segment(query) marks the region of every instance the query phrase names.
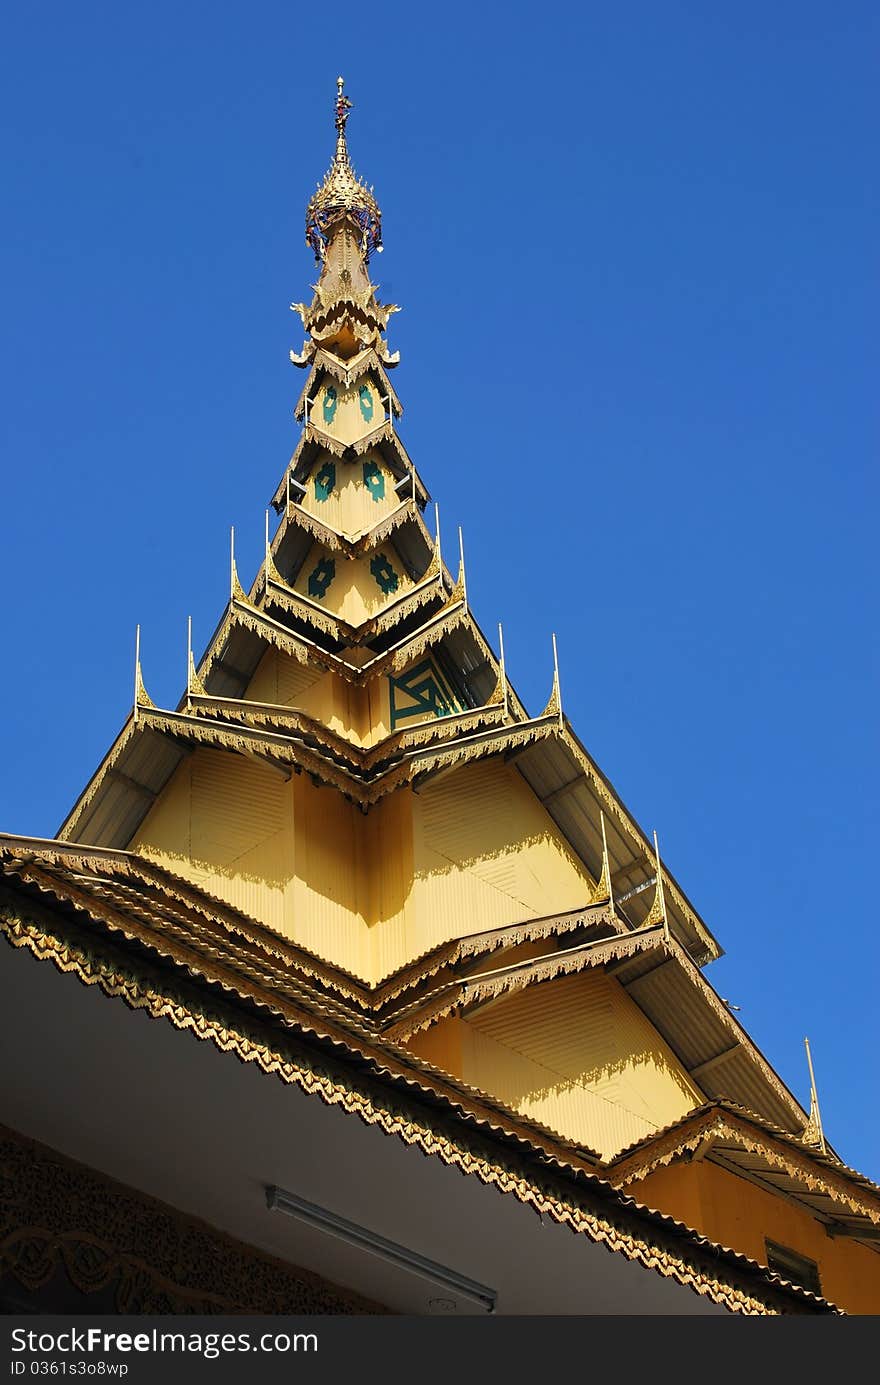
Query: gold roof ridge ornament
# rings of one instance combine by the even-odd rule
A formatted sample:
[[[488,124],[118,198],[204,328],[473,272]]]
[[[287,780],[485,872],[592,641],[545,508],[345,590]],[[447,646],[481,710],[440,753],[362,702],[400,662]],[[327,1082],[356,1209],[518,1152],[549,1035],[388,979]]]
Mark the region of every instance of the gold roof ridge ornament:
[[[230,601],[243,601],[247,599],[239,579],[235,557],[235,531],[234,525],[230,527]]]
[[[192,696],[207,696],[207,691],[198,675],[195,665],[192,647],[192,618],[190,614],[187,619],[187,670],[186,699],[187,711],[191,705]]]
[[[464,548],[462,527],[458,526],[459,546],[459,554],[460,558],[458,574],[456,584],[456,591],[460,590],[462,599],[467,610],[468,604]]]
[[[809,1119],[802,1133],[801,1138],[805,1143],[817,1146],[823,1154],[828,1153],[823,1130],[809,1040],[806,1036],[804,1040],[809,1070],[811,1093],[810,1114]]]
[[[355,226],[359,235],[362,257],[366,265],[372,252],[382,253],[381,212],[373,193],[357,175],[351,164],[347,146],[346,126],[353,103],[344,94],[344,79],[341,75],[337,80],[335,111],[336,144],[333,159],[323,182],[319,184],[307,207],[305,229],[306,243],[313,249],[317,263],[323,262],[332,229],[346,219]]]
[[[612,909],[614,904],[612,883],[604,812],[600,810],[600,817],[602,840],[602,865],[597,885],[590,903],[591,907],[598,904],[607,902]]]
[[[141,627],[138,623],[136,627],[135,652],[134,692],[133,720],[137,722],[139,708],[151,709],[155,708],[155,704],[147,693],[144,685],[140,657],[140,641]]]
[[[670,942],[670,932],[667,912],[666,908],[657,832],[653,832],[655,862],[656,866],[656,878],[654,899],[650,910],[642,925],[643,929],[662,924],[666,943]]]
[[[501,699],[504,719],[509,719],[509,691],[506,670],[502,623],[498,622],[499,646],[499,679]]]
[[[550,697],[541,715],[544,717],[556,714],[560,730],[564,730],[564,722],[559,671],[556,635],[552,632],[551,637],[552,643],[554,672]]]
[[[438,575],[438,579],[441,590],[445,593],[446,587],[444,579],[441,540],[440,515],[439,502],[434,502],[435,526],[434,551],[433,561],[436,566]]]

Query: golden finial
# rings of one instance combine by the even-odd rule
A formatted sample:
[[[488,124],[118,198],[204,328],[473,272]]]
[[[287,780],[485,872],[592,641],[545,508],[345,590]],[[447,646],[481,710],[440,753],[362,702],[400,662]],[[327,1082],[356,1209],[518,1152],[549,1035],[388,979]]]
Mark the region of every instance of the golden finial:
[[[139,708],[151,708],[155,706],[146,691],[143,680],[140,658],[140,638],[141,628],[139,623],[136,627],[135,652],[134,698],[133,719],[137,721]]]
[[[246,597],[238,576],[235,555],[235,535],[234,526],[230,527],[230,599],[244,601]]]
[[[541,715],[543,718],[555,714],[560,729],[564,728],[557,648],[555,632],[551,637],[552,641],[554,671],[550,697]]]
[[[502,701],[505,719],[509,713],[509,701],[503,635],[503,628],[501,622],[498,623],[499,646],[500,655],[499,660],[499,674],[501,687]]]
[[[192,647],[192,617],[188,615],[187,622],[187,683],[186,692],[187,710],[191,704],[192,695],[206,696],[206,690],[198,675],[195,665]]]
[[[344,80],[340,75],[337,79],[335,112],[336,147],[330,168],[308,204],[306,215],[306,241],[312,248],[318,261],[324,260],[330,232],[335,224],[346,218],[355,225],[360,238],[362,255],[366,264],[372,251],[382,252],[381,227],[381,213],[372,191],[362,181],[351,166],[346,141],[346,127],[352,103],[344,93]]]
[[[460,561],[458,577],[456,585],[461,588],[462,598],[467,607],[467,592],[464,549],[462,526],[458,527]]]
[[[551,636],[552,642],[554,669],[554,691],[556,696],[558,711],[558,718],[560,729],[564,726],[563,715],[560,678],[559,673],[557,642],[555,632]]]
[[[338,133],[344,136],[345,128],[352,105],[350,99],[344,95],[344,78],[340,74],[337,78],[337,95],[335,113],[335,127]]]
[[[603,849],[602,854],[602,865],[599,879],[591,903],[593,905],[606,902],[613,907],[613,895],[611,878],[610,863],[608,852],[604,812],[600,811],[600,817]]]
[[[809,1040],[806,1036],[804,1040],[810,1076],[811,1096],[810,1117],[802,1133],[802,1138],[805,1142],[817,1145],[823,1154],[827,1153],[827,1148],[822,1125],[817,1091],[811,1055]]]
[[[662,923],[666,942],[670,942],[670,932],[666,908],[657,832],[653,833],[656,872],[654,901],[642,927],[651,927]]]

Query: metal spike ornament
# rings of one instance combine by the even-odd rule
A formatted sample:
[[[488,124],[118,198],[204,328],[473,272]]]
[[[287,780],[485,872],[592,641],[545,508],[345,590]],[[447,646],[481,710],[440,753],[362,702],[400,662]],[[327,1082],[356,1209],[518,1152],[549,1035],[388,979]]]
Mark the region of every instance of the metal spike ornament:
[[[653,834],[656,872],[655,894],[651,908],[642,926],[644,928],[656,926],[662,923],[666,942],[670,941],[670,933],[665,901],[662,872],[659,853],[658,838],[655,830]]]

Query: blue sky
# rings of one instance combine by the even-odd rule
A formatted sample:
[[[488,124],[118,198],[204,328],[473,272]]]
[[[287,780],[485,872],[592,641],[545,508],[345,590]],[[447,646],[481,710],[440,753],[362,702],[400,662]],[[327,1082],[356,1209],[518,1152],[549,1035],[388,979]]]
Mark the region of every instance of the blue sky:
[[[182,687],[187,614],[201,650],[226,599],[228,525],[236,524],[242,576],[249,581],[261,555],[263,511],[298,435],[291,410],[303,380],[286,359],[302,328],[286,305],[307,295],[316,270],[303,241],[303,207],[331,157],[334,78],[347,75],[352,158],[383,206],[386,251],[373,265],[383,296],[404,305],[391,324],[406,444],[440,504],[445,534],[464,526],[472,603],[487,633],[502,619],[511,677],[533,712],[549,694],[552,629],[558,634],[565,708],[577,731],[646,829],[658,828],[665,858],[727,951],[706,973],[789,1084],[808,1100],[803,1034],[810,1034],[827,1133],[847,1162],[880,1180],[877,1054],[878,927],[871,895],[877,868],[876,608],[878,224],[876,65],[880,12],[869,3],[458,5],[174,5],[158,0],[146,10],[106,4],[16,6],[5,18],[0,80],[6,208],[2,221],[3,550],[0,830],[51,836],[122,723],[131,699],[133,628],[141,621],[146,685],[156,701],[173,706]]]

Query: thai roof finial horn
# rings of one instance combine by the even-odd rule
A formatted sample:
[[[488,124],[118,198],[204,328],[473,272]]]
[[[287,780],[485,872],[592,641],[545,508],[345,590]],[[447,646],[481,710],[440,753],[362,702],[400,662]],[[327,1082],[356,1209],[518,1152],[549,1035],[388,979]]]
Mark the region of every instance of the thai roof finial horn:
[[[657,832],[654,830],[653,837],[656,874],[655,879],[655,893],[652,905],[642,927],[652,927],[662,924],[666,942],[670,942],[670,931],[666,908]]]
[[[810,1115],[808,1123],[803,1132],[802,1138],[808,1142],[818,1145],[823,1154],[827,1153],[827,1148],[822,1125],[817,1091],[812,1061],[809,1039],[806,1036],[804,1040],[810,1077],[811,1096]]]
[[[665,896],[661,863],[660,858],[657,832],[654,830],[653,834],[657,879],[657,888],[661,911],[664,931],[664,936],[667,944],[670,940],[670,934],[668,918],[665,902]]]
[[[207,691],[198,674],[195,664],[192,646],[192,617],[189,616],[187,622],[187,708],[189,709],[192,696],[207,696]]]
[[[499,646],[500,655],[499,660],[499,673],[501,684],[503,706],[505,718],[508,714],[509,708],[508,687],[505,658],[503,635],[503,628],[501,622],[498,623]]]
[[[133,720],[137,721],[139,708],[151,708],[155,706],[147,693],[143,681],[140,656],[140,640],[141,628],[139,623],[136,627],[135,648],[134,695]]]
[[[435,524],[435,559],[438,569],[441,587],[444,586],[443,577],[440,518],[439,503],[434,502]]]
[[[264,578],[265,588],[268,589],[269,580],[273,565],[270,542],[270,522],[269,509],[267,508],[265,512],[265,534],[264,557]]]
[[[186,697],[187,709],[189,710],[191,704],[192,686],[192,670],[193,666],[192,649],[192,618],[191,615],[187,617],[187,647],[186,670]]]
[[[564,723],[558,659],[557,641],[555,631],[552,635],[553,660],[554,664],[554,679],[553,690],[555,695],[557,706],[558,721],[560,729],[563,729]]]
[[[462,598],[467,608],[467,591],[465,561],[462,526],[458,527],[460,561],[458,579],[457,585],[461,586]]]
[[[138,717],[138,711],[139,695],[141,684],[140,657],[140,624],[136,624],[135,651],[134,690],[133,719],[136,721]]]
[[[240,582],[237,571],[235,556],[235,531],[234,525],[230,527],[230,600],[245,600],[245,594]]]
[[[606,825],[604,811],[600,811],[600,819],[603,851],[602,862],[602,870],[599,883],[599,888],[602,892],[602,897],[607,897],[609,905],[613,908],[614,901],[613,896],[613,888],[607,842]]]

